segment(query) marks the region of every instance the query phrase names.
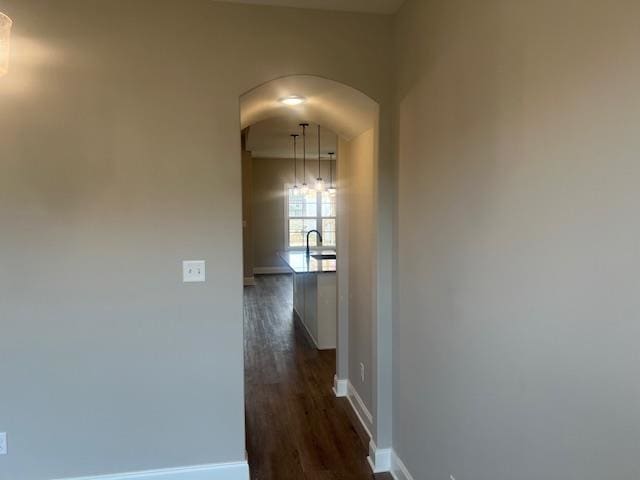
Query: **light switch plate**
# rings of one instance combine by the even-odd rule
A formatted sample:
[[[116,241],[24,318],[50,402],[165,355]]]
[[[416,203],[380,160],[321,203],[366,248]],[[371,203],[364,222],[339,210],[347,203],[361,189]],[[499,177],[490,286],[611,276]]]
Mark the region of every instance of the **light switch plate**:
[[[0,455],[7,455],[8,451],[7,440],[7,434],[3,432],[0,432]]]
[[[206,282],[206,275],[205,270],[206,266],[204,260],[194,260],[190,261],[183,261],[183,282],[185,283]]]

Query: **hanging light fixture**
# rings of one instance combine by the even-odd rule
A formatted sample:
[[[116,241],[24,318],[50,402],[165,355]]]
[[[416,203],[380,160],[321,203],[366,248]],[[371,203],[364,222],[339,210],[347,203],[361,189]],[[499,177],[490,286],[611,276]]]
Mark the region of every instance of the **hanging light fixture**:
[[[9,64],[10,40],[11,30],[13,22],[8,16],[0,12],[0,77],[4,76],[8,72]]]
[[[307,123],[301,123],[303,140],[303,182],[300,190],[302,194],[306,194],[308,191],[308,186],[306,182],[306,128],[310,125]]]
[[[321,176],[321,128],[318,124],[318,175],[315,186],[316,191],[320,192],[324,191],[325,187],[324,186],[324,182]]]
[[[333,178],[333,158],[334,152],[329,152],[330,160],[330,184],[327,190],[328,192],[331,196],[335,196],[337,191],[335,185],[334,187]]]
[[[300,190],[297,183],[297,140],[298,134],[290,134],[293,139],[293,150],[294,172],[294,182],[293,193],[294,195],[298,195]]]

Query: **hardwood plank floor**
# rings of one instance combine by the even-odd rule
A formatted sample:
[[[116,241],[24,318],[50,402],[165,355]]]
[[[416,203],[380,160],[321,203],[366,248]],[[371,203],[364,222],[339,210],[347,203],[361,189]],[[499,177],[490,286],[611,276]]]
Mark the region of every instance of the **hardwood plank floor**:
[[[312,346],[301,326],[294,321],[292,310],[292,277],[288,275],[257,276],[257,286],[245,287],[244,300],[245,335],[245,400],[247,431],[247,447],[252,480],[392,480],[388,474],[373,476],[366,460],[369,439],[359,423],[346,399],[335,398],[332,391],[333,377],[335,373],[335,351],[320,352]]]

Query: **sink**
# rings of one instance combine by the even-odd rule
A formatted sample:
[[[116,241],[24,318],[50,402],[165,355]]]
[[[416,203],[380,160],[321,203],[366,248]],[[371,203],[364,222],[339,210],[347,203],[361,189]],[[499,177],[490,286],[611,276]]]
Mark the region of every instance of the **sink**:
[[[312,257],[317,260],[336,260],[336,254],[313,254]]]

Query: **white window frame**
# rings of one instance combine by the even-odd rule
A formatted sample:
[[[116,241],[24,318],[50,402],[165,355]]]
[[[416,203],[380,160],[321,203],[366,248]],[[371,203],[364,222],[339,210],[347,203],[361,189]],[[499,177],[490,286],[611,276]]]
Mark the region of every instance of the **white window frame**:
[[[284,231],[285,251],[294,251],[305,250],[307,246],[290,246],[289,243],[290,239],[289,222],[292,219],[311,220],[316,219],[317,230],[320,231],[324,239],[325,236],[322,219],[331,219],[335,220],[336,230],[336,245],[332,245],[328,246],[322,245],[322,248],[336,249],[337,245],[337,216],[333,217],[322,217],[322,192],[316,192],[317,196],[317,213],[315,217],[289,217],[289,190],[293,188],[294,184],[285,184],[284,189],[284,202],[285,212]],[[314,248],[319,248],[319,246],[315,246]]]

